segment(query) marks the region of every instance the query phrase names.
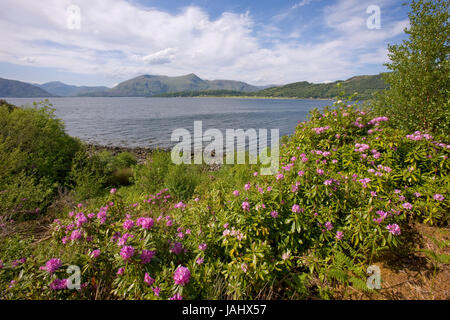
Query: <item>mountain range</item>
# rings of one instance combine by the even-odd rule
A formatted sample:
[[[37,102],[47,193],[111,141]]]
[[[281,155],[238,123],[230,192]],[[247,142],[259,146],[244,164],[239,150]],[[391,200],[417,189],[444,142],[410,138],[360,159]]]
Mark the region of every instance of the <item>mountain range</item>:
[[[164,96],[168,97],[181,96],[241,96],[301,98],[335,98],[341,90],[350,95],[358,91],[358,99],[369,99],[374,93],[387,88],[382,75],[356,76],[344,81],[341,80],[329,83],[311,83],[304,81],[281,86],[269,86],[261,87],[248,84],[244,82],[229,80],[204,80],[193,74],[175,77],[153,75],[142,75],[120,83],[112,88],[101,86],[94,87],[69,85],[58,81],[35,85],[14,80],[0,79],[0,97],[70,97],[77,96],[100,97],[137,97]],[[341,83],[341,88],[337,88],[337,83]]]
[[[12,80],[0,78],[0,97],[6,98],[7,97],[52,97],[53,95],[42,89],[34,85],[27,83],[19,81]]]
[[[35,85],[53,95],[58,96],[64,97],[77,96],[90,93],[97,92],[101,92],[109,90],[109,88],[104,86],[88,87],[90,86],[82,86],[68,85],[59,81],[54,81],[39,85]]]
[[[182,76],[174,77],[154,75],[143,75],[123,82],[107,91],[82,94],[84,96],[113,96],[117,97],[130,96],[148,96],[187,91],[220,90],[229,90],[245,92],[254,92],[265,88],[250,85],[244,82],[228,80],[204,80],[193,74],[189,74]]]

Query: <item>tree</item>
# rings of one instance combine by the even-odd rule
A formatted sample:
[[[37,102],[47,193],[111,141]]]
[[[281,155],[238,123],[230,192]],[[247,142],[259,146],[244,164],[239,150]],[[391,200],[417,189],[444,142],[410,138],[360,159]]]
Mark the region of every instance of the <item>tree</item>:
[[[445,0],[417,1],[413,0],[410,5],[412,9],[408,15],[410,20],[410,28],[403,31],[410,36],[399,45],[388,45],[390,62],[384,65],[393,72],[385,73],[384,78],[390,88],[383,93],[379,102],[384,106],[383,112],[389,116],[393,123],[404,129],[415,131],[420,130],[431,132],[437,134],[449,135],[449,92],[450,84],[449,61],[449,2]]]

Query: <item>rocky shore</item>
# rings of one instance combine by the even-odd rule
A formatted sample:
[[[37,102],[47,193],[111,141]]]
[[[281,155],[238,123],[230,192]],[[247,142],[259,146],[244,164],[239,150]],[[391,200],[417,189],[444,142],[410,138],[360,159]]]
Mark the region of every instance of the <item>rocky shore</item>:
[[[135,156],[139,164],[143,164],[145,161],[156,149],[140,147],[133,147],[135,148],[116,146],[108,146],[92,144],[87,144],[87,150],[90,155],[106,150],[110,152],[115,156],[123,152],[129,152]],[[165,148],[161,150],[168,151]]]

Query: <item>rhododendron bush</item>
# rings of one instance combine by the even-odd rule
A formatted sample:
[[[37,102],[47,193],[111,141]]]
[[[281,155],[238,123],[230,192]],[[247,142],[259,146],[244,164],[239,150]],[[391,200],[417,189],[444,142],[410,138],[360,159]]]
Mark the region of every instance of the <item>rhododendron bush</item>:
[[[198,186],[191,201],[183,202],[173,200],[167,189],[151,195],[142,195],[139,202],[126,203],[118,190],[113,189],[101,208],[78,206],[53,223],[51,238],[37,244],[38,249],[22,261],[1,261],[0,266],[1,298],[124,299],[185,299],[258,298],[268,290],[287,289],[305,298],[309,278],[316,277],[325,287],[337,284],[332,272],[344,256],[354,265],[347,285],[358,286],[362,281],[360,273],[383,251],[401,245],[404,229],[413,220],[435,225],[448,223],[449,195],[449,145],[424,132],[404,132],[390,126],[388,118],[377,116],[355,105],[339,102],[321,111],[313,110],[308,121],[299,123],[294,133],[280,151],[280,171],[270,177],[250,172],[247,184],[231,186],[220,178]],[[69,265],[80,266],[81,284],[79,290],[67,288],[71,274],[66,272]]]

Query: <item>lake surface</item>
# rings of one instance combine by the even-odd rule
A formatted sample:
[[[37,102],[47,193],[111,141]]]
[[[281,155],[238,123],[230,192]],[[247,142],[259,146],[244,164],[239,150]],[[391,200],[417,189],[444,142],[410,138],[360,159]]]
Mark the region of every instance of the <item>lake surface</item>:
[[[292,134],[298,121],[305,120],[310,109],[323,107],[331,104],[332,100],[303,100],[267,99],[209,98],[151,98],[129,97],[120,98],[114,97],[76,97],[72,98],[48,98],[55,110],[55,114],[65,122],[67,133],[90,143],[112,146],[141,147],[170,147],[176,143],[171,141],[171,133],[178,128],[184,128],[190,131],[193,139],[194,121],[203,121],[203,132],[211,128],[220,129],[225,136],[225,129],[269,129],[279,129],[280,136]],[[27,105],[32,105],[32,102],[43,100],[38,98],[5,98],[9,102],[18,106]],[[267,140],[270,141],[270,133]]]

